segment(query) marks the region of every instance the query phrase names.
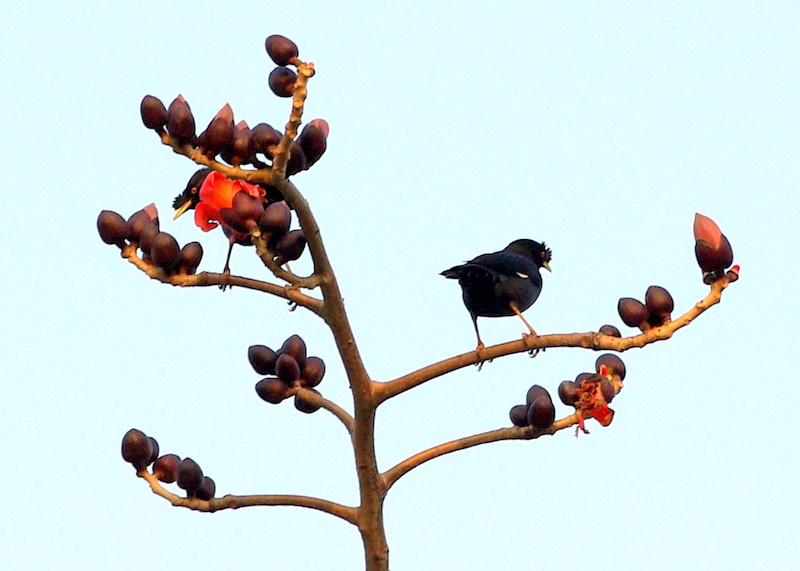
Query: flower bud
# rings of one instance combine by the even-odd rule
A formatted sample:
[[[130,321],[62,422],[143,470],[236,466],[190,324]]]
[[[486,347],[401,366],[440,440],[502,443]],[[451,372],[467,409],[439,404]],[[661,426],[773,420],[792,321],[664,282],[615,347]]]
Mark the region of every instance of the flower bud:
[[[193,144],[196,138],[194,118],[188,104],[185,100],[182,95],[178,95],[169,106],[168,115],[167,129],[171,137],[175,138],[180,144]]]
[[[195,273],[202,259],[203,253],[202,245],[198,242],[194,241],[186,244],[181,250],[178,263],[178,272],[182,274],[187,274],[191,275]]]
[[[180,457],[174,454],[168,454],[158,458],[153,465],[153,475],[159,480],[165,483],[173,483],[176,479],[176,472],[178,465],[181,461]]]
[[[307,242],[303,230],[293,230],[282,237],[276,244],[274,249],[278,253],[279,257],[277,261],[278,265],[291,261],[296,260],[300,258],[305,248]]]
[[[630,327],[638,327],[643,331],[650,329],[650,325],[646,322],[649,316],[649,312],[645,305],[633,298],[621,298],[618,303],[618,312],[623,322]]]
[[[297,46],[294,42],[283,36],[279,35],[271,35],[266,38],[265,45],[267,53],[274,63],[280,66],[285,66],[289,64],[291,60],[298,57],[298,50]]]
[[[130,225],[118,213],[104,209],[99,215],[97,221],[97,228],[102,241],[108,244],[114,244],[123,247],[126,239],[130,231]]]
[[[160,232],[153,237],[150,252],[151,259],[155,265],[167,271],[171,271],[180,259],[181,250],[175,238],[169,234],[164,232]]]
[[[163,103],[157,98],[151,95],[146,95],[141,102],[140,109],[141,116],[144,124],[148,129],[153,129],[160,130],[168,123],[168,113]]]
[[[294,90],[294,86],[297,76],[295,72],[284,66],[277,66],[270,74],[268,80],[268,85],[275,95],[282,97],[292,97]]]
[[[124,460],[132,464],[138,470],[143,470],[149,465],[153,451],[151,440],[141,431],[137,429],[130,429],[124,436],[122,441],[121,452]]]
[[[190,458],[186,458],[179,463],[176,470],[176,479],[178,486],[182,489],[186,490],[189,497],[193,496],[198,488],[202,485],[204,476],[200,467],[195,461]]]
[[[279,403],[289,396],[288,393],[288,385],[281,380],[276,378],[265,378],[255,384],[255,389],[259,397],[263,400],[272,404],[277,404]]]

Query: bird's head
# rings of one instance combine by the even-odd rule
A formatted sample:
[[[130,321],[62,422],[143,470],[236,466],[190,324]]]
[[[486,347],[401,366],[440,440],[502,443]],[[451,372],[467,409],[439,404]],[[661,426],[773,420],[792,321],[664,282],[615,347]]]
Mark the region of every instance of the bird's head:
[[[544,242],[540,243],[529,239],[519,239],[508,245],[504,250],[509,250],[529,258],[540,268],[544,268],[549,271],[552,271],[549,265],[552,255],[551,249],[546,246]]]
[[[188,210],[195,209],[200,201],[199,191],[205,179],[213,170],[209,168],[203,168],[194,173],[188,182],[186,187],[183,192],[174,199],[173,203],[174,215],[173,219],[177,219]]]

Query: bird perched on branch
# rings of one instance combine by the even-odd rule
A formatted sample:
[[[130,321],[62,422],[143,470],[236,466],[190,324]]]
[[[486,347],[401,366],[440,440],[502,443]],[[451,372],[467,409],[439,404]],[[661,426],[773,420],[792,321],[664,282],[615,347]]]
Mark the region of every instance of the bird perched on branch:
[[[453,267],[440,273],[446,278],[457,279],[463,291],[463,301],[471,316],[477,337],[478,345],[476,350],[480,351],[484,346],[478,330],[477,317],[497,317],[518,315],[529,329],[531,335],[537,334],[521,313],[526,310],[537,300],[542,288],[542,277],[539,270],[543,267],[550,271],[551,250],[542,243],[527,239],[521,239],[513,242],[501,251],[488,254],[483,254],[464,264]]]

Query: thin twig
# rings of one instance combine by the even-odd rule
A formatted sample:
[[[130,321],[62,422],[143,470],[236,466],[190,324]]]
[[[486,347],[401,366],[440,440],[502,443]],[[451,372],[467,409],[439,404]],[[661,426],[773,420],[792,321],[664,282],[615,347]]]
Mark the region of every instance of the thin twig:
[[[145,470],[137,472],[139,476],[146,480],[154,493],[170,501],[173,506],[183,507],[197,511],[214,512],[226,509],[237,509],[242,507],[259,506],[290,506],[303,507],[320,511],[333,515],[355,525],[357,521],[357,509],[326,500],[306,496],[284,495],[254,495],[242,496],[228,495],[206,501],[195,498],[183,498],[164,489],[156,477]]]
[[[335,403],[325,398],[317,392],[302,387],[298,387],[292,390],[296,394],[302,393],[302,399],[307,402],[317,405],[329,411],[341,421],[347,429],[349,433],[353,432],[355,422],[352,416],[346,411]]]

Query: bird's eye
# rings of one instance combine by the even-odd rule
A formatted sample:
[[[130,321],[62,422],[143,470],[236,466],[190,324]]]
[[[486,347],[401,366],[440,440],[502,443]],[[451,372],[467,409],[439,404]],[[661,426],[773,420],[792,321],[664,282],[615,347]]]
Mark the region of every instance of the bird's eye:
[[[528,279],[529,277],[529,276],[525,274],[520,272],[516,272],[519,277],[523,279]]]

